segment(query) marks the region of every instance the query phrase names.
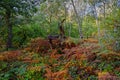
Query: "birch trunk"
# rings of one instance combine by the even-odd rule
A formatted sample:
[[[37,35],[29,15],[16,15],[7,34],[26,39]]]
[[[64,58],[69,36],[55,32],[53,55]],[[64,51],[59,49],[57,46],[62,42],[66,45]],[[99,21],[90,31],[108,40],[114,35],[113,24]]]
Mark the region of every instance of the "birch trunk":
[[[80,20],[78,14],[73,0],[71,0],[73,6],[76,16],[77,21],[79,26],[79,31],[80,39],[84,38],[83,37],[82,28],[82,25],[81,27],[82,20]]]

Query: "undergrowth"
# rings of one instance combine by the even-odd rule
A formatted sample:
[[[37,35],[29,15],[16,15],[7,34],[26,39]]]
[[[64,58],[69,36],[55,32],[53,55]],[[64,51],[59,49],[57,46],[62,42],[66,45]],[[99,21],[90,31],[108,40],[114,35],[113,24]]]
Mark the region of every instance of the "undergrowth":
[[[39,38],[32,40],[29,45],[22,49],[18,50],[11,51],[7,51],[0,53],[0,79],[3,80],[47,80],[99,80],[103,79],[108,80],[108,79],[119,80],[120,74],[120,54],[118,53],[113,52],[105,54],[106,53],[100,53],[99,48],[101,47],[98,45],[96,40],[90,40],[90,42],[86,40],[81,43],[75,44],[71,40],[67,40],[63,43],[62,47],[57,45],[57,42],[54,42],[53,45],[57,46],[56,47],[52,49],[49,47],[49,43],[47,43],[48,40]],[[91,45],[86,45],[89,43]]]

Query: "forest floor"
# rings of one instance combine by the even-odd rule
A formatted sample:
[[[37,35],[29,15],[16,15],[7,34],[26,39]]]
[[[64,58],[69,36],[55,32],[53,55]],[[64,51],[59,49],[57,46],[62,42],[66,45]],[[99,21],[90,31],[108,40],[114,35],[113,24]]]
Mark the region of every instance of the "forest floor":
[[[18,50],[1,52],[0,55],[0,80],[120,80],[120,53],[112,51],[112,50],[107,52],[101,51],[101,48],[99,44],[98,46],[98,41],[95,39],[87,39],[75,44],[71,39],[68,39],[63,42],[61,46],[60,45],[59,40],[54,40],[53,43],[53,48],[51,48],[51,46],[47,40],[39,38],[35,38],[37,39],[34,39],[29,43],[27,47]]]

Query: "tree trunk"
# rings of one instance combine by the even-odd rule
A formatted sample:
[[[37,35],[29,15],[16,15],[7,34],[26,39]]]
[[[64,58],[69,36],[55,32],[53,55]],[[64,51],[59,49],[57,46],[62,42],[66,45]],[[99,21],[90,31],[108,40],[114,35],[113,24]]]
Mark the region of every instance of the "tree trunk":
[[[75,7],[75,5],[73,1],[74,0],[71,0],[73,6],[76,16],[79,27],[79,29],[80,39],[84,38],[83,37],[82,29],[81,24],[82,26],[82,20],[80,21],[77,11]]]
[[[104,6],[104,26],[105,26],[106,14],[106,5],[105,1],[103,2]]]
[[[72,25],[70,21],[69,28],[69,37],[71,37],[71,29]]]
[[[65,19],[67,19],[67,14],[66,3],[64,3],[64,9]],[[67,27],[66,20],[65,21],[64,28],[66,31]]]
[[[104,0],[103,2],[104,6],[104,20],[106,16],[105,14],[107,12],[105,11],[106,9],[106,4]]]
[[[11,15],[12,14],[8,11],[6,11],[6,22],[7,32],[7,36],[6,47],[7,51],[9,48],[12,48],[12,25],[10,21]]]

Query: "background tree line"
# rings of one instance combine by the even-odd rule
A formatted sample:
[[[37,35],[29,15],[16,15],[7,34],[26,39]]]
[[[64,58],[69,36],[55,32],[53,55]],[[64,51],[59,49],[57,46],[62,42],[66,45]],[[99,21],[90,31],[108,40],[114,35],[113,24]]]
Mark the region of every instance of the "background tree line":
[[[61,20],[65,18],[66,20],[64,24],[65,34],[65,35],[70,37],[83,39],[91,37],[98,39],[100,44],[102,48],[106,48],[106,46],[114,45],[115,50],[119,50],[120,46],[119,37],[119,15],[120,9],[119,11],[120,1],[118,0],[33,0],[6,0],[1,0],[0,3],[0,32],[1,47],[4,47],[6,43],[6,48],[8,49],[12,47],[16,48],[24,45],[33,38],[38,37],[42,37],[46,38],[48,34],[58,34],[58,24]]]

